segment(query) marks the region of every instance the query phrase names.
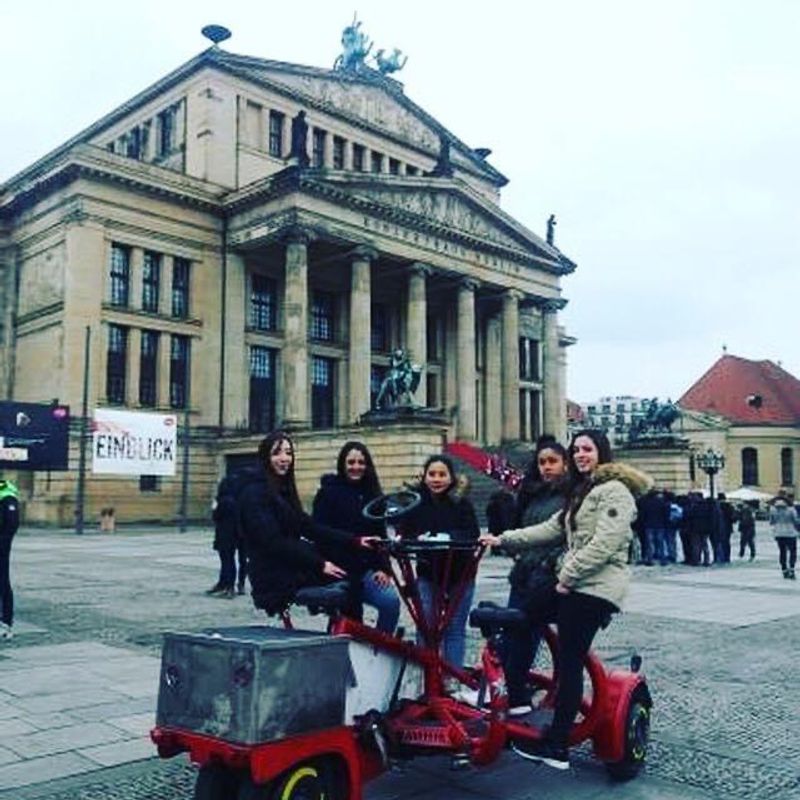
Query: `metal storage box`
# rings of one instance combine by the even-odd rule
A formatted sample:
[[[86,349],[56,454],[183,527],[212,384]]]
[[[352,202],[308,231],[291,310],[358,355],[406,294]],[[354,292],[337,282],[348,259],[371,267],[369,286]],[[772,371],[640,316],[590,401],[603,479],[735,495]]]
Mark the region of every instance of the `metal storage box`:
[[[163,648],[156,720],[158,726],[169,726],[217,737],[233,743],[254,744],[344,724],[347,691],[355,683],[349,652],[350,639],[305,631],[288,631],[266,625],[212,629],[199,633],[166,633]]]

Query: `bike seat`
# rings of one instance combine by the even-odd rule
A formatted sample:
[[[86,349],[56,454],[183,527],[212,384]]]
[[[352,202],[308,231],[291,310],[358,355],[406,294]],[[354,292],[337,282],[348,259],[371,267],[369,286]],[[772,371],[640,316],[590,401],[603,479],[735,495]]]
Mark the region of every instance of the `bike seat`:
[[[350,601],[347,583],[337,582],[328,585],[304,587],[298,590],[293,600],[294,604],[307,607],[310,613],[314,614],[321,613],[328,613],[332,611],[344,609]]]
[[[522,610],[498,606],[494,603],[482,602],[479,606],[471,611],[469,618],[469,625],[474,628],[479,628],[483,631],[495,631],[501,629],[506,629],[522,627],[529,622]]]

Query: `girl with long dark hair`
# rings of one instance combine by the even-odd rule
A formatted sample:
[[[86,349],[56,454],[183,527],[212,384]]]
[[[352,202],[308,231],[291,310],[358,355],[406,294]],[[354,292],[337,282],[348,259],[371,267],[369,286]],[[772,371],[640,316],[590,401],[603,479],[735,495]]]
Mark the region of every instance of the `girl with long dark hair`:
[[[313,517],[316,522],[337,527],[353,534],[365,534],[385,538],[386,532],[384,523],[367,521],[362,513],[366,504],[381,494],[381,486],[372,457],[367,447],[359,441],[347,441],[338,453],[336,473],[323,476],[313,504]],[[392,583],[389,568],[384,556],[376,552],[356,551],[335,545],[320,544],[322,552],[347,569],[353,595],[355,613],[359,615],[362,603],[378,610],[376,629],[393,634],[399,618],[400,602]]]
[[[628,545],[632,536],[631,524],[636,514],[634,495],[644,492],[652,482],[647,476],[629,466],[613,462],[610,444],[603,431],[581,430],[574,436],[568,451],[572,471],[562,509],[547,520],[535,525],[507,531],[500,536],[485,535],[481,541],[516,553],[543,544],[565,542],[566,549],[556,568],[557,582],[547,603],[542,606],[534,623],[557,622],[559,636],[558,653],[559,676],[553,723],[544,739],[515,746],[515,750],[524,757],[561,769],[568,768],[568,737],[580,705],[583,687],[583,663],[598,630],[609,622],[612,614],[620,610],[629,585],[630,571],[627,561]]]

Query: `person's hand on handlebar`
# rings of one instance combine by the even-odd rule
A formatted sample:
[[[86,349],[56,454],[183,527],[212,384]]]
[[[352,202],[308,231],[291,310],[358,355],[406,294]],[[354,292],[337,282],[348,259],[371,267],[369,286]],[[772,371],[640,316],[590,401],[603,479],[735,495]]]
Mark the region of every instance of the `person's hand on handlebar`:
[[[380,542],[384,541],[380,536],[359,536],[354,539],[356,547],[368,549],[376,549],[379,545]]]
[[[479,544],[486,546],[497,547],[502,546],[503,542],[501,537],[489,533],[485,533],[480,535],[478,539]]]
[[[325,561],[322,570],[323,574],[329,577],[339,579],[343,579],[347,577],[347,572],[333,562]]]

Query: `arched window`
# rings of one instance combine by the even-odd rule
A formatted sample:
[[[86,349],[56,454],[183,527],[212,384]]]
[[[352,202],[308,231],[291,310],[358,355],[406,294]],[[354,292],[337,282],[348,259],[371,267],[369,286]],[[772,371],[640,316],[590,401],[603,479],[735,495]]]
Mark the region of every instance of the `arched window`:
[[[792,448],[785,447],[781,451],[781,485],[788,487],[794,485],[793,454]]]
[[[756,449],[751,447],[742,448],[741,454],[742,468],[742,484],[745,486],[756,486],[759,484],[758,473],[758,454]]]

